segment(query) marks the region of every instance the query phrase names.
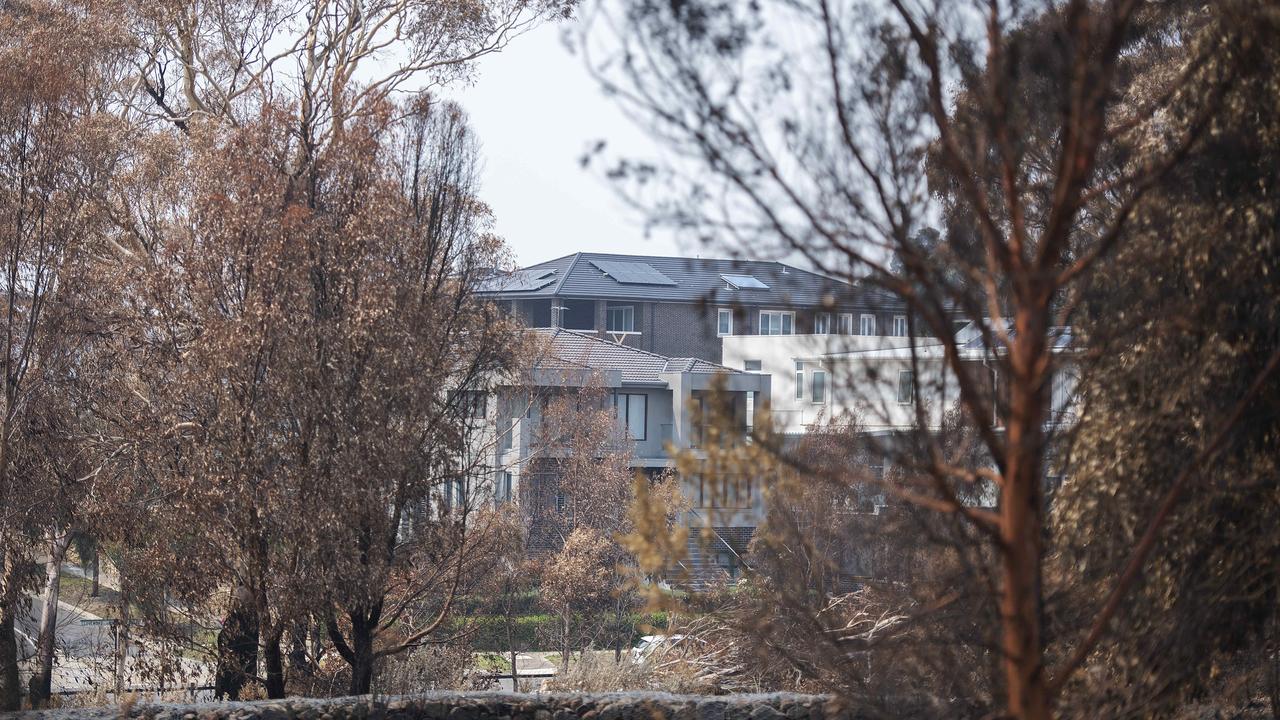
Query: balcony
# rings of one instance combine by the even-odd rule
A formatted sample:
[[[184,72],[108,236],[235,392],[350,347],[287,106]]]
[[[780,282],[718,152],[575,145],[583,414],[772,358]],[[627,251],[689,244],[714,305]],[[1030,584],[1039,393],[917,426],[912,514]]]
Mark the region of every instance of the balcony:
[[[745,444],[751,441],[752,428],[744,424],[730,426],[703,424],[694,426],[690,444],[691,449],[704,449],[711,447],[727,448]]]

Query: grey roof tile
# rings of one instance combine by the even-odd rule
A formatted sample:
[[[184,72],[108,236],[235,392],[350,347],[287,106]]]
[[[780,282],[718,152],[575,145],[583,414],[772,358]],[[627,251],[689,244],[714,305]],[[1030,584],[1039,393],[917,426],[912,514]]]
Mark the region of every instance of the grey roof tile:
[[[901,307],[902,303],[881,290],[856,286],[812,272],[771,261],[670,257],[594,253],[578,253],[521,269],[522,278],[555,269],[556,282],[530,289],[522,282],[506,290],[491,284],[479,289],[484,294],[510,298],[571,297],[720,304],[724,305],[789,306],[813,307],[830,300],[840,305],[872,308]],[[675,284],[643,284],[618,280],[602,268],[623,263],[648,266],[656,274]],[[737,287],[722,276],[747,276],[755,278],[765,288]]]
[[[544,338],[550,356],[539,364],[548,369],[589,368],[596,370],[618,370],[624,383],[664,384],[659,374],[673,372],[716,373],[742,374],[740,371],[696,358],[672,358],[608,341],[591,334],[559,328],[529,330]]]

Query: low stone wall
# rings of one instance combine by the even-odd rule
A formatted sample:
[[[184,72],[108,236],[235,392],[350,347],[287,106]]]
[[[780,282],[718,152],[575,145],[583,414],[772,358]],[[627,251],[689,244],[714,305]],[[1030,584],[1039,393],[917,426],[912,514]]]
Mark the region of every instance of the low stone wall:
[[[28,720],[103,720],[123,718],[147,718],[155,720],[855,720],[861,716],[830,697],[808,695],[780,694],[703,696],[650,693],[577,694],[571,693],[523,694],[478,692],[474,693],[432,693],[409,696],[371,696],[325,699],[293,699],[236,703],[216,703],[189,705],[137,704],[131,706],[18,713],[16,717]]]

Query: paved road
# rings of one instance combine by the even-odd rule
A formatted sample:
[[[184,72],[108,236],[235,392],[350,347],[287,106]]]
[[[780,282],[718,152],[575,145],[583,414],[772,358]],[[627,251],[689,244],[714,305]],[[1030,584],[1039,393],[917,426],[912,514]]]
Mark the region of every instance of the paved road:
[[[60,602],[55,634],[57,651],[62,657],[81,658],[96,656],[107,656],[112,654],[114,646],[111,628],[109,624],[87,624],[104,622],[100,617],[68,603]],[[38,635],[42,603],[36,598],[31,598],[25,612],[20,612],[17,619],[17,628],[19,633],[31,638],[31,648],[34,652],[34,640]]]
[[[68,603],[60,602],[56,632],[56,651],[52,685],[54,692],[75,692],[114,686],[115,646],[113,628],[100,617]],[[27,608],[21,610],[16,627],[19,633],[22,658],[32,658],[35,650],[34,639],[38,636],[41,602],[33,598]],[[156,681],[146,672],[145,663],[138,661],[138,647],[131,643],[125,667],[125,685],[132,689],[148,690],[157,688]],[[179,661],[186,679],[182,684],[209,685],[212,679],[208,667],[189,658],[183,658]],[[27,662],[28,672],[34,668]]]

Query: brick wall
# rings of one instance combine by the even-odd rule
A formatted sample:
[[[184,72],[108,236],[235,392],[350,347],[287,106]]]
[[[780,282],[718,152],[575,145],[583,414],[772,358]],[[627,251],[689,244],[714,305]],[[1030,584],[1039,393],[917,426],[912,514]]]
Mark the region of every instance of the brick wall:
[[[715,331],[715,309],[702,307],[694,304],[654,303],[652,312],[654,329],[651,334],[653,344],[650,351],[671,357],[696,357],[719,363],[721,359],[722,344]]]

